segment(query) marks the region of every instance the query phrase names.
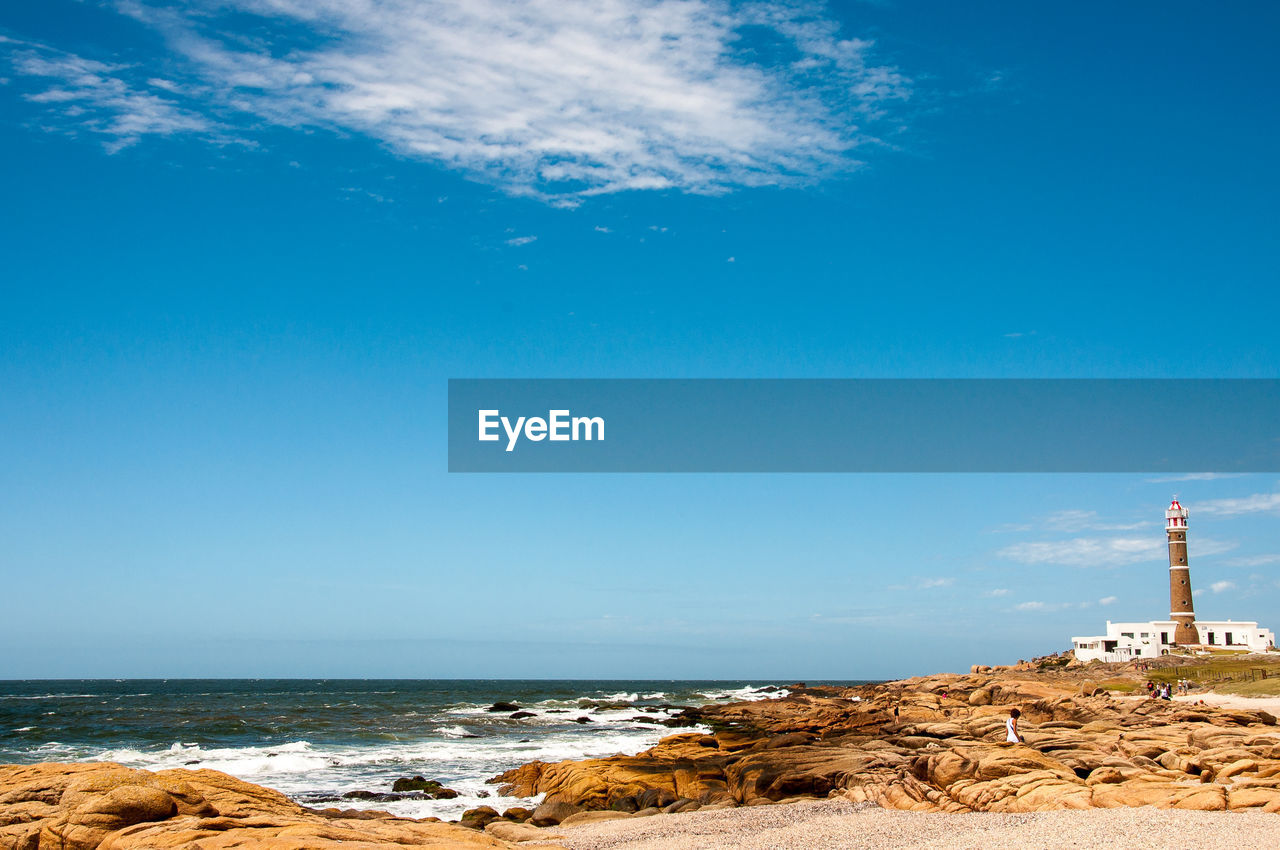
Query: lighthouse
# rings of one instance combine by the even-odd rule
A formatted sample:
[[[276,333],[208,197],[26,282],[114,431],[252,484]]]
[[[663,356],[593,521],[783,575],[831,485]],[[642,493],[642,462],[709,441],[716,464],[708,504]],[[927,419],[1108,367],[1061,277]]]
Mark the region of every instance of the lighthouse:
[[[1188,512],[1175,497],[1166,511],[1166,529],[1168,541],[1170,580],[1170,618],[1175,624],[1173,643],[1180,645],[1200,644],[1195,622],[1186,543]]]
[[[1168,620],[1136,622],[1106,622],[1106,634],[1071,638],[1077,661],[1125,662],[1170,654],[1176,646],[1191,647],[1192,652],[1202,653],[1220,646],[1257,653],[1274,652],[1276,648],[1275,632],[1259,626],[1258,622],[1234,620],[1197,621],[1194,612],[1187,551],[1188,512],[1174,496],[1166,512],[1166,530],[1168,542],[1170,586],[1170,614]]]

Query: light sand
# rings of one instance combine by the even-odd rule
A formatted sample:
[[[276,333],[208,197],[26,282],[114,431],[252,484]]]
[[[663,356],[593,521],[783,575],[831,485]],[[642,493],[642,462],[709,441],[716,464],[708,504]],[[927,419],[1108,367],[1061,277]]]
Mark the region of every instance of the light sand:
[[[1211,693],[1206,692],[1187,695],[1176,695],[1171,698],[1174,702],[1193,704],[1202,700],[1206,705],[1235,710],[1259,710],[1280,715],[1280,697],[1254,697],[1238,695]],[[1116,699],[1131,701],[1144,701],[1150,698],[1145,695],[1133,694],[1135,695],[1115,695]]]
[[[1158,810],[1151,807],[1005,814],[984,813],[964,814],[922,813],[887,810],[868,804],[835,799],[616,820],[554,830],[565,836],[557,841],[572,850],[721,850],[824,850],[828,849],[910,850],[1037,850],[1041,848],[1081,848],[1085,850],[1186,850],[1190,848],[1280,848],[1280,816],[1256,811],[1235,813]]]
[[[1208,705],[1230,709],[1251,710],[1260,710],[1275,714],[1280,714],[1280,697],[1255,697],[1236,695],[1212,693],[1204,693],[1179,696],[1172,697],[1173,701],[1192,703],[1202,700]]]

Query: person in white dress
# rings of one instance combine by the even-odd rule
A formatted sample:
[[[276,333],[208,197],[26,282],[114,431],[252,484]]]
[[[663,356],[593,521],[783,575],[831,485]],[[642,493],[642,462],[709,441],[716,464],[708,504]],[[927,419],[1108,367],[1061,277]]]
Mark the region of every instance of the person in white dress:
[[[1009,743],[1024,743],[1018,731],[1018,719],[1021,713],[1018,708],[1014,708],[1010,711],[1010,715],[1006,722],[1006,728],[1007,732],[1006,741]]]

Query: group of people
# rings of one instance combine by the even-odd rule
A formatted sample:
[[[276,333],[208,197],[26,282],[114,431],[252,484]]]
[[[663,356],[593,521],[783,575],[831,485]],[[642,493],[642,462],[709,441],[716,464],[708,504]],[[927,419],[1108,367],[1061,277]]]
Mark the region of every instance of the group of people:
[[[1167,682],[1160,684],[1150,681],[1146,682],[1147,697],[1155,699],[1161,699],[1170,700],[1175,692],[1180,695],[1184,695],[1190,693],[1191,683],[1187,680],[1181,679],[1175,685]]]

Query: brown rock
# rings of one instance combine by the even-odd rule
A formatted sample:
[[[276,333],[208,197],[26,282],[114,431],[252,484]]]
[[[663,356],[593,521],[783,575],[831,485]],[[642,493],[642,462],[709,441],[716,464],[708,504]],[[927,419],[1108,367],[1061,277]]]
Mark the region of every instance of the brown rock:
[[[584,810],[583,807],[571,803],[559,801],[547,801],[538,806],[531,815],[530,822],[536,826],[550,826],[557,825],[567,818]]]
[[[491,822],[501,817],[496,810],[487,805],[465,810],[459,821],[460,826],[478,830],[482,830]]]
[[[1280,810],[1280,748],[1280,732],[1260,713],[1113,696],[1095,683],[1138,674],[1113,665],[1072,666],[1059,654],[1012,667],[974,668],[968,675],[942,674],[856,688],[804,688],[785,698],[685,709],[685,720],[714,727],[716,735],[675,734],[639,755],[585,761],[527,765],[498,778],[518,794],[546,793],[548,800],[576,803],[585,809],[666,810],[683,798],[705,805],[763,805],[792,798],[840,795],[889,807],[923,811],[1018,811],[1141,805],[1211,809],[1223,807]],[[1021,708],[1027,745],[1004,744],[1004,721],[1011,706]]]
[[[522,823],[515,823],[499,820],[487,824],[484,829],[485,833],[506,841],[514,842],[531,841],[549,841],[562,838],[562,835],[549,830]]]
[[[350,818],[339,812],[323,813],[301,807],[278,793],[214,771],[171,770],[155,773],[104,763],[68,765],[50,764],[0,767],[0,847],[33,850],[44,846],[67,850],[209,850],[344,850],[348,848],[505,848],[513,846],[493,836],[436,821],[415,821],[369,811]]]

